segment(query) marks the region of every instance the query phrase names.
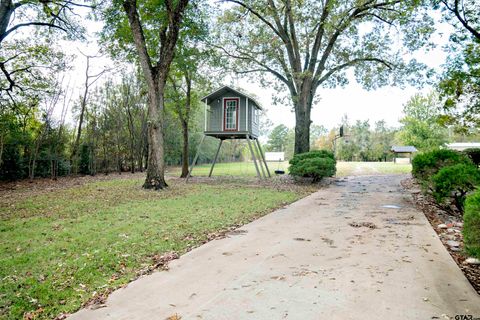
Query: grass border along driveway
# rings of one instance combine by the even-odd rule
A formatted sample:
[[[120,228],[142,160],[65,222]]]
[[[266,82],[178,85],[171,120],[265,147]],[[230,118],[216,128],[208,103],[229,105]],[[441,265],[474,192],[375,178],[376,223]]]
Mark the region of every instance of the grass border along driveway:
[[[0,203],[0,318],[7,319],[32,318],[39,319],[53,318],[60,314],[73,312],[93,297],[124,285],[136,277],[140,270],[150,267],[160,255],[173,251],[183,253],[207,240],[209,234],[223,230],[231,226],[246,223],[279,207],[292,202],[314,191],[311,187],[276,188],[268,185],[256,186],[230,183],[188,184],[172,180],[168,189],[160,192],[141,190],[142,179],[137,177],[133,179],[119,179],[91,182],[78,186],[38,193],[28,197],[2,199]]]

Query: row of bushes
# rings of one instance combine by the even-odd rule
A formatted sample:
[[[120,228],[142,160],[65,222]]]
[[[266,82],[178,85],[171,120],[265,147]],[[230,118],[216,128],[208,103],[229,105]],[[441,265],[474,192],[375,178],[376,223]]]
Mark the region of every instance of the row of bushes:
[[[336,161],[333,153],[326,150],[317,150],[294,155],[292,159],[289,162],[289,171],[290,175],[308,178],[312,178],[314,183],[319,181],[323,178],[335,175],[336,171]]]
[[[412,162],[412,175],[421,182],[425,191],[431,191],[433,195],[439,204],[454,204],[459,211],[463,213],[465,199],[467,194],[475,189],[477,185],[480,185],[480,174],[475,164],[467,154],[458,152],[451,150],[436,150],[424,153],[416,156]]]
[[[472,255],[480,257],[480,190],[476,190],[480,183],[480,172],[478,168],[480,161],[480,149],[470,149],[462,153],[450,150],[436,150],[417,155],[412,162],[412,174],[422,185],[425,192],[431,193],[439,205],[454,205],[458,211],[464,215],[464,240],[467,252]]]

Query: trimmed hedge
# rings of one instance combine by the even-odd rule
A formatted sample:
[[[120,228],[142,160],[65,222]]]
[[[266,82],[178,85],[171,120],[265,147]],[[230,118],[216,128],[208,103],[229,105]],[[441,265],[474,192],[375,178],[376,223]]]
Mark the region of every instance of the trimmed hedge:
[[[429,181],[430,177],[436,174],[440,169],[444,167],[461,163],[466,164],[472,164],[471,160],[464,154],[452,150],[444,149],[439,149],[417,155],[412,161],[412,174],[415,178],[425,181]]]
[[[463,232],[465,248],[468,254],[480,259],[480,190],[477,190],[476,192],[468,196],[465,203],[464,224]]]
[[[311,151],[304,153],[294,155],[292,159],[288,162],[292,165],[294,165],[303,160],[313,158],[329,158],[333,160],[335,160],[335,158],[333,152],[326,150],[313,150],[315,151]]]
[[[316,150],[309,152],[295,155],[290,161],[289,171],[291,175],[296,176],[313,178],[313,182],[319,182],[322,178],[332,176],[336,173],[336,161],[332,152],[325,150]]]
[[[438,203],[440,204],[444,203],[446,199],[452,199],[452,203],[456,206],[459,211],[463,212],[466,195],[470,192],[475,189],[475,186],[480,184],[480,171],[472,164],[464,164],[460,163],[455,165],[443,167],[431,179],[433,195]]]
[[[468,148],[470,149],[465,149],[463,152],[468,156],[477,167],[480,166],[480,148]]]

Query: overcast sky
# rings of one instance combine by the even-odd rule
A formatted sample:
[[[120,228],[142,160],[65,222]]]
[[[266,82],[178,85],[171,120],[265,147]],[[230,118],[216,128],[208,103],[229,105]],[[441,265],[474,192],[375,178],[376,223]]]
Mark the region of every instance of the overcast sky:
[[[353,78],[345,88],[329,89],[318,88],[317,95],[319,102],[313,106],[312,115],[313,124],[322,125],[330,129],[339,123],[343,115],[347,115],[351,122],[370,119],[371,124],[379,120],[385,120],[389,126],[398,127],[402,112],[403,106],[409,98],[419,90],[412,87],[401,88],[395,87],[386,87],[371,91],[364,90]],[[289,105],[273,105],[272,98],[275,93],[271,88],[261,88],[259,84],[247,79],[241,79],[233,83],[229,80],[222,84],[234,84],[257,96],[259,101],[267,111],[266,115],[275,125],[284,124],[289,127],[293,127],[296,121]],[[89,43],[65,44],[65,48],[71,53],[77,55],[71,75],[72,81],[79,92],[85,78],[84,71],[86,58],[78,54],[78,49],[87,54],[96,54],[99,50],[94,33],[101,30],[101,23],[89,21],[87,24]],[[448,41],[448,36],[451,29],[448,25],[437,23],[437,31],[433,39],[438,47],[427,53],[421,52],[415,55],[416,59],[438,70],[445,61],[446,55],[441,49]],[[115,65],[106,57],[105,57],[92,62],[97,68],[101,68],[105,65]],[[430,88],[426,87],[421,90],[426,93]]]

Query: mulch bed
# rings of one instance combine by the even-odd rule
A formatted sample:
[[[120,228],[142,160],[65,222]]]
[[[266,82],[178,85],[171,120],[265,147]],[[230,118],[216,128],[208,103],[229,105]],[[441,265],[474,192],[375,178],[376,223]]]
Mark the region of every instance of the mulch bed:
[[[401,183],[404,189],[411,193],[416,207],[423,212],[443,243],[445,247],[476,291],[480,294],[480,265],[470,264],[464,263],[468,257],[464,250],[463,235],[462,236],[463,222],[462,215],[451,208],[443,208],[438,206],[432,196],[421,192],[421,187],[416,183],[414,179],[410,178],[402,181]],[[451,246],[454,242],[458,243],[458,246]]]

